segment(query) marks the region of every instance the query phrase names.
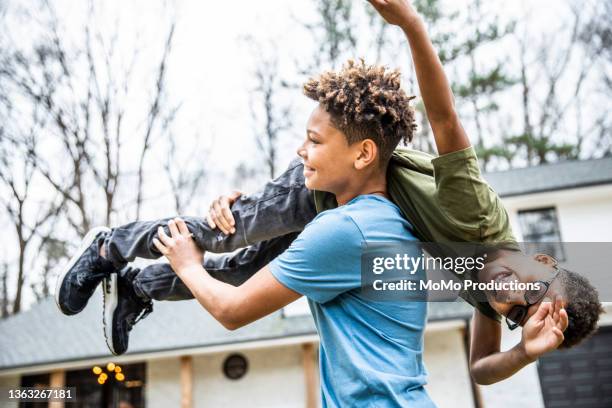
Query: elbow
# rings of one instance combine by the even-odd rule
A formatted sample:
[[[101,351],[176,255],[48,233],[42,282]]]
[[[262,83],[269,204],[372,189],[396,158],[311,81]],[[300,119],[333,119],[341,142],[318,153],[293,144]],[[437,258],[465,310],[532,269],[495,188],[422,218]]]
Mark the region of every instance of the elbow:
[[[485,386],[493,384],[494,382],[487,379],[478,377],[479,376],[472,375],[472,378],[475,384]]]
[[[431,113],[428,118],[432,126],[436,126],[445,129],[455,129],[460,123],[459,115],[453,107],[439,112]]]
[[[233,331],[238,329],[249,323],[247,316],[244,315],[244,311],[248,309],[241,302],[236,300],[240,296],[225,295],[215,296],[208,299],[204,299],[196,294],[196,297],[201,305],[210,313],[210,315],[226,329],[230,331]]]
[[[243,327],[242,326],[231,321],[223,320],[224,321],[220,321],[220,322],[225,329],[229,331],[234,331],[241,327]]]
[[[234,308],[228,306],[224,306],[217,310],[214,316],[219,323],[226,329],[230,331],[234,331],[244,326],[245,324],[239,317],[235,312]]]
[[[471,364],[469,368],[470,374],[471,377],[474,382],[475,383],[479,385],[490,385],[496,382],[492,380],[492,379],[485,375],[484,374],[477,364]]]
[[[493,384],[493,382],[488,380],[484,378],[480,378],[479,376],[475,375],[472,374],[471,376],[473,381],[475,384],[485,386]]]
[[[244,326],[245,324],[233,318],[225,317],[227,318],[219,319],[219,321],[225,329],[229,330],[230,331],[234,331]]]

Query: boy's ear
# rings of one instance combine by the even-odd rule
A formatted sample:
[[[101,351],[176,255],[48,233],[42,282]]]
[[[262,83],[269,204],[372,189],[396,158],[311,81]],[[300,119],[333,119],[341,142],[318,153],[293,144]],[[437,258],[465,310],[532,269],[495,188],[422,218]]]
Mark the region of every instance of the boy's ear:
[[[361,170],[370,165],[375,161],[378,154],[378,146],[370,139],[366,139],[359,142],[357,147],[358,149],[358,154],[356,159],[354,165],[357,170]]]
[[[557,265],[557,261],[552,257],[550,255],[538,253],[533,256],[534,260],[535,260],[546,265]]]

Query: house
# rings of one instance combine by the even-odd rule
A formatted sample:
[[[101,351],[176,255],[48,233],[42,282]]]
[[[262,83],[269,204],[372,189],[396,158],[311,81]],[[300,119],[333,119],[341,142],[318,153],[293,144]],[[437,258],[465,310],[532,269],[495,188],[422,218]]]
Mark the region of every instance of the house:
[[[571,269],[579,270],[584,261],[575,262],[575,252],[581,252],[592,257],[595,264],[602,265],[601,281],[596,284],[607,313],[601,317],[599,333],[582,345],[569,350],[551,353],[507,380],[491,386],[479,388],[485,406],[502,407],[511,405],[536,406],[566,406],[579,407],[612,406],[612,341],[612,297],[609,292],[612,288],[606,276],[610,271],[605,258],[596,256],[602,251],[612,251],[612,161],[612,157],[592,160],[563,162],[502,172],[487,173],[485,177],[494,190],[500,195],[507,210],[517,239],[526,242],[541,242],[544,251],[555,254],[561,265]],[[504,346],[509,348],[521,338],[517,331],[504,333]]]
[[[101,293],[96,293],[84,311],[78,315],[70,317],[60,314],[52,298],[34,305],[31,309],[0,323],[0,386],[32,385],[36,383],[78,387],[77,396],[99,401],[126,400],[135,407],[214,406],[289,407],[316,406],[319,400],[316,355],[318,339],[312,318],[308,315],[288,316],[278,312],[239,330],[228,332],[194,301],[155,303],[155,312],[136,326],[131,335],[129,353],[118,358],[110,355],[103,338]],[[428,365],[431,375],[439,381],[432,385],[432,392],[448,404],[458,400],[465,406],[472,406],[471,384],[467,369],[465,326],[471,312],[467,304],[432,304],[426,337]],[[99,375],[94,372],[95,366],[111,377],[102,384],[98,383]],[[114,369],[118,365],[124,375],[123,381],[116,381]],[[447,388],[449,383],[457,384],[451,389]],[[110,362],[114,370],[106,369]]]
[[[87,308],[79,315],[68,317],[59,313],[52,298],[36,304],[29,310],[0,322],[0,387],[31,386],[37,384],[77,387],[77,399],[93,406],[109,405],[128,407],[204,407],[211,406],[314,407],[318,405],[317,351],[318,339],[312,319],[299,303],[233,332],[226,331],[194,301],[156,303],[154,313],[136,326],[131,335],[129,354],[118,357],[110,355],[103,339],[101,295],[97,292]],[[477,386],[471,381],[468,370],[468,337],[471,308],[462,302],[430,304],[424,357],[430,376],[427,390],[439,407],[460,407],[551,406],[561,401],[567,406],[610,406],[612,392],[612,318],[609,313],[602,319],[600,332],[576,349],[551,353],[507,380],[491,386]],[[577,162],[568,162],[487,174],[486,179],[502,197],[518,240],[544,242],[547,251],[554,251],[564,264],[572,262],[571,242],[586,243],[595,242],[612,247],[612,158]],[[518,331],[504,331],[504,347],[512,347],[521,338]],[[0,401],[1,406],[18,406]]]

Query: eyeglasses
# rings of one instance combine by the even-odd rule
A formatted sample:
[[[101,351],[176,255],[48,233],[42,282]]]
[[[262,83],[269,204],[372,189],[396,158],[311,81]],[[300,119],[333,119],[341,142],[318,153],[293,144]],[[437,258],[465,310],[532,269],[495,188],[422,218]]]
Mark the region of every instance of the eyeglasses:
[[[547,282],[543,281],[537,281],[534,283],[539,283],[539,289],[526,291],[524,295],[526,305],[515,305],[506,316],[506,323],[509,329],[513,330],[520,326],[527,315],[529,307],[541,301],[545,296],[551,284],[560,272],[560,270],[555,262],[554,268],[555,272],[551,279]]]

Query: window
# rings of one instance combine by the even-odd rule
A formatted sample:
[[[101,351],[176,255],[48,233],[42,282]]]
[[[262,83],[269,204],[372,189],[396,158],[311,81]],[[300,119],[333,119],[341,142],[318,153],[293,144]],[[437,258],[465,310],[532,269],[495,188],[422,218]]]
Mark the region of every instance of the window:
[[[522,210],[518,212],[519,222],[524,242],[530,245],[530,249],[535,253],[544,253],[552,256],[560,262],[565,261],[565,253],[561,238],[556,209],[553,207],[528,210]]]
[[[145,408],[145,364],[127,364],[116,365],[111,362],[106,365],[99,365],[83,370],[66,371],[65,387],[76,387],[76,402],[66,403],[66,408]],[[21,380],[21,387],[40,387],[44,388],[49,386],[49,374],[23,376]],[[49,403],[27,402],[20,402],[19,408],[46,408]]]
[[[116,365],[112,363],[101,365],[87,369],[70,371],[66,372],[66,387],[76,387],[77,395],[77,404],[68,404],[73,408],[101,408],[114,407],[145,408],[145,364],[127,364]]]
[[[35,375],[26,375],[21,377],[21,387],[31,387],[44,389],[49,387],[50,381],[50,374],[37,374]],[[26,402],[22,402],[18,403],[20,408],[47,408],[49,404],[46,402],[32,402],[34,401]]]

